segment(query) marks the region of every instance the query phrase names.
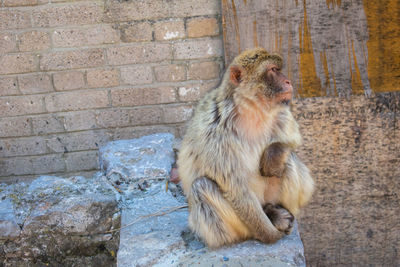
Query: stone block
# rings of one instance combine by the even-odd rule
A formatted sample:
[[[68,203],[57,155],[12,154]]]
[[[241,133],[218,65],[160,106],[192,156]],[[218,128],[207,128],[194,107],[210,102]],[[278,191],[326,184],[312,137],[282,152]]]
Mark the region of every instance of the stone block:
[[[0,157],[12,157],[16,156],[35,155],[46,154],[47,150],[45,138],[33,136],[35,137],[24,137],[8,139],[4,139],[0,140]]]
[[[46,105],[48,111],[52,112],[59,111],[66,111],[81,110],[86,109],[108,107],[108,92],[104,90],[94,90],[92,91],[76,91],[60,93],[50,94],[45,97],[45,101]]]
[[[28,31],[17,35],[18,42],[18,46],[20,51],[32,51],[43,50],[47,49],[51,47],[51,42],[49,33],[41,31]]]
[[[59,29],[55,30],[52,35],[53,43],[55,47],[75,47],[93,45],[109,44],[118,43],[120,39],[118,30],[110,25],[100,25],[96,26],[87,28],[81,28]]]
[[[149,43],[145,44],[137,44],[129,46],[107,48],[107,57],[110,65],[138,64],[164,61],[167,60],[172,59],[171,46],[166,43]]]
[[[163,108],[164,119],[163,120],[164,123],[179,123],[188,121],[192,116],[194,111],[192,105],[183,105],[181,104],[177,106],[167,106]]]
[[[0,80],[0,96],[15,95],[16,95],[20,94],[17,87],[17,79],[14,77],[1,77]]]
[[[81,3],[70,3],[67,5],[49,5],[46,7],[39,9],[34,9],[32,13],[33,27],[52,27],[70,25],[77,25],[96,24],[102,21],[103,13],[103,5],[98,3]]]
[[[201,62],[191,63],[188,68],[188,80],[206,80],[219,78],[220,72],[220,66],[219,62],[215,61],[208,61],[206,62]]]
[[[18,82],[20,90],[23,94],[28,94],[45,93],[53,91],[53,88],[50,75],[48,74],[28,74],[30,75],[19,76],[18,78]]]
[[[222,57],[223,53],[222,40],[220,39],[203,39],[199,40],[187,40],[180,42],[174,43],[174,59],[197,59],[215,57]]]
[[[182,19],[178,19],[172,20],[173,19],[166,21],[162,21],[155,23],[155,39],[163,41],[168,40],[181,39],[185,37],[185,32],[184,23]]]
[[[94,112],[92,111],[78,111],[76,112],[69,112],[63,115],[64,116],[65,124],[64,124],[66,131],[76,131],[92,129],[97,128],[96,117]]]
[[[16,45],[15,35],[11,33],[7,32],[4,32],[0,33],[0,53],[3,54],[16,51],[17,46]]]
[[[153,75],[151,67],[149,65],[145,66],[141,65],[139,66],[138,66],[121,67],[120,71],[121,75],[121,82],[124,84],[135,85],[148,84],[153,82]]]
[[[35,57],[35,55],[29,54],[5,54],[7,55],[3,55],[0,59],[0,75],[5,74],[23,73],[32,72],[37,70],[37,61]]]
[[[174,154],[172,150],[172,145],[174,136],[170,134],[155,134],[136,139],[115,141],[109,143],[99,150],[100,168],[111,183],[123,190],[127,190],[129,186],[135,186],[144,179],[150,184],[152,180],[163,179],[168,176],[174,159]]]
[[[168,65],[161,66],[157,66],[154,68],[156,79],[157,81],[162,82],[171,82],[184,81],[186,78],[186,73],[185,66],[183,65],[170,64]]]
[[[219,24],[216,18],[195,18],[187,21],[187,28],[188,36],[189,38],[198,37],[215,36],[219,34]]]
[[[52,176],[43,176],[36,179],[30,184],[0,185],[0,243],[2,248],[0,252],[1,264],[5,266],[35,266],[39,265],[62,266],[72,266],[76,264],[85,263],[79,266],[116,266],[115,256],[118,249],[119,239],[119,232],[107,232],[120,226],[120,214],[114,191],[100,179],[86,179],[82,177],[61,178]]]
[[[124,23],[120,25],[121,36],[121,40],[128,43],[131,42],[135,42],[152,41],[153,39],[153,28],[151,23],[147,21],[143,21],[145,22],[134,22]]]
[[[26,96],[11,96],[0,98],[0,117],[12,116],[32,114],[46,112],[43,103],[43,97],[34,95],[28,95]]]
[[[87,68],[96,67],[104,65],[105,61],[104,55],[102,49],[95,48],[93,49],[87,49],[68,51],[62,51],[46,53],[41,56],[40,61],[40,70],[46,71],[53,70],[61,70],[77,68]]]
[[[53,78],[54,86],[57,91],[61,91],[70,90],[80,89],[85,87],[84,74],[83,72],[77,71],[74,71],[70,72],[63,72],[55,73],[53,74]]]
[[[4,6],[8,7],[19,6],[32,6],[37,4],[38,2],[38,0],[4,0]]]
[[[43,134],[54,133],[63,132],[65,131],[64,126],[65,120],[64,122],[64,117],[59,115],[53,114],[47,114],[45,115],[41,115],[35,116],[31,118],[32,122],[33,133],[36,134]]]
[[[23,136],[28,136],[32,134],[31,125],[31,119],[27,117],[7,117],[3,118],[0,118],[0,137],[4,137]]]
[[[119,84],[119,74],[117,69],[97,69],[93,70],[88,70],[86,76],[87,74],[87,80],[88,86],[91,88],[108,87],[118,86]]]
[[[1,10],[0,11],[0,30],[15,29],[20,29],[29,28],[33,25],[31,23],[31,19],[30,15],[31,11],[27,10],[13,9],[3,9]]]
[[[158,88],[136,88],[120,89],[116,89],[111,91],[112,104],[114,107],[119,106],[137,106],[151,104],[171,103],[176,101],[175,89],[170,87],[162,87]]]

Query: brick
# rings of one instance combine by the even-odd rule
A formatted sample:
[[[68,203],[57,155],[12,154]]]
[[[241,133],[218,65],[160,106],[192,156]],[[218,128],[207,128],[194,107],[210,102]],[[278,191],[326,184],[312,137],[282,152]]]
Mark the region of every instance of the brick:
[[[151,104],[171,103],[176,101],[175,91],[174,88],[168,87],[162,87],[160,88],[142,88],[120,89],[115,89],[111,91],[112,104],[115,108],[115,106],[135,106]]]
[[[8,7],[19,6],[30,6],[38,4],[38,1],[36,0],[4,0],[4,6]]]
[[[4,74],[23,73],[30,72],[37,70],[37,66],[35,58],[35,56],[31,54],[5,54],[7,55],[0,56],[0,75]]]
[[[49,92],[53,91],[53,88],[50,75],[46,74],[29,74],[31,75],[19,76],[18,79],[19,87],[22,93],[25,94],[29,94],[42,93]]]
[[[179,100],[184,102],[189,101],[197,101],[202,97],[206,94],[205,93],[214,88],[218,85],[219,81],[215,81],[211,82],[201,83],[195,84],[191,84],[179,87],[178,90]]]
[[[69,111],[78,110],[108,107],[108,92],[103,90],[94,90],[92,91],[77,91],[58,93],[47,95],[45,99],[46,106],[48,111],[52,112],[59,111]]]
[[[185,66],[181,65],[175,65],[171,64],[171,65],[158,66],[154,68],[156,80],[160,82],[169,82],[184,81],[186,77],[186,75]]]
[[[121,32],[121,40],[124,42],[135,42],[148,41],[152,41],[153,37],[153,29],[151,23],[147,22],[128,22],[130,23],[121,24],[120,28]]]
[[[172,17],[182,17],[197,16],[214,15],[221,14],[221,10],[220,1],[210,0],[198,0],[194,1],[182,0],[175,0],[169,2],[170,13],[169,16]]]
[[[87,73],[87,82],[89,87],[92,88],[105,87],[109,87],[118,86],[119,84],[119,74],[117,69],[98,69],[94,70],[88,70]]]
[[[76,25],[95,24],[100,23],[103,15],[103,6],[97,3],[69,3],[68,5],[58,6],[49,5],[49,7],[38,9],[34,9],[32,14],[33,24],[34,27],[50,27],[70,25]]]
[[[101,25],[88,28],[60,29],[54,31],[52,35],[53,43],[54,47],[73,47],[93,45],[110,44],[114,43],[118,43],[120,38],[117,30],[110,25]]]
[[[210,61],[212,62],[205,62],[193,63],[189,65],[188,70],[188,79],[191,80],[205,80],[219,78],[220,72],[220,67],[219,63],[215,61]]]
[[[53,74],[53,78],[54,86],[57,91],[71,90],[83,88],[85,87],[84,76],[83,72],[75,71],[71,71],[73,72],[65,72],[55,73]]]
[[[178,42],[174,44],[175,51],[174,56],[175,59],[195,59],[199,58],[220,57],[223,55],[222,50],[223,52],[222,45],[222,39],[203,39],[201,40],[193,40]]]
[[[198,37],[215,36],[219,34],[219,24],[216,18],[193,18],[195,19],[190,19],[187,23],[187,29],[188,37]]]
[[[30,11],[24,11],[16,9],[3,9],[1,10],[0,11],[0,30],[15,29],[19,29],[28,28],[32,26],[31,23]]]
[[[16,44],[15,35],[11,33],[3,32],[2,34],[0,31],[0,54],[9,53],[7,52],[12,52],[16,51]]]
[[[14,77],[4,77],[0,78],[0,96],[12,95],[16,95],[20,93],[19,92],[17,88],[17,79]]]
[[[97,128],[96,118],[94,112],[92,111],[81,111],[79,112],[68,112],[68,113],[64,115],[65,125],[65,127],[67,131],[75,131],[92,129]]]
[[[44,138],[38,137],[24,137],[22,138],[16,138],[12,139],[0,140],[0,157],[10,157],[17,156],[34,155],[45,154],[47,151],[46,143]]]
[[[19,49],[21,51],[31,51],[44,50],[50,48],[51,46],[50,36],[49,33],[41,31],[29,31],[20,34],[17,36]]]
[[[40,69],[45,71],[52,70],[63,70],[77,68],[85,68],[96,67],[104,65],[105,61],[103,51],[102,49],[86,49],[84,50],[67,51],[59,52],[54,52],[43,54],[40,60]]]
[[[193,113],[193,106],[189,105],[182,105],[180,106],[168,106],[163,108],[163,112],[164,116],[163,121],[164,119],[164,123],[176,123],[185,122],[189,120],[192,117]]]
[[[120,69],[121,75],[121,82],[124,84],[136,85],[152,83],[153,79],[153,77],[152,70],[150,66],[132,66],[128,67],[123,67]]]
[[[107,22],[125,21],[144,20],[163,18],[169,17],[169,1],[160,0],[144,1],[125,1],[105,0],[105,7],[104,20]]]
[[[12,96],[4,97],[0,98],[0,117],[13,116],[30,114],[41,113],[45,112],[43,101],[43,96],[28,95],[26,96]]]
[[[185,37],[185,33],[184,24],[183,20],[170,20],[168,21],[164,21],[155,23],[155,39],[158,40],[167,40],[180,39]]]
[[[98,151],[83,151],[85,152],[80,152],[66,153],[65,158],[66,165],[67,171],[80,171],[91,170],[95,170],[99,169]]]
[[[7,159],[0,161],[0,176],[19,175],[46,174],[47,173],[61,172],[65,170],[65,163],[62,154],[52,154],[50,155],[45,155],[30,157],[19,157]]]
[[[129,110],[125,109],[109,109],[107,110],[103,110],[98,112],[97,118],[97,122],[100,128],[101,127],[107,128],[112,127],[120,127],[129,126],[130,124],[130,115]]]
[[[31,119],[30,119],[26,117],[8,117],[6,118],[0,118],[0,137],[9,137],[24,136],[28,136],[32,134],[31,127]]]
[[[73,133],[63,134],[56,135],[48,139],[47,142],[48,148],[52,151],[57,152],[65,152],[65,153],[73,151],[81,151],[94,149],[98,149],[105,144],[110,140],[110,136],[106,132],[101,130],[96,131],[92,131],[77,132]]]
[[[155,124],[159,124],[163,122],[163,111],[161,108],[157,107],[139,107],[141,108],[136,108],[132,109],[129,111],[130,115],[130,123],[132,126],[145,125]]]
[[[53,114],[49,114],[45,115],[37,116],[32,117],[32,121],[33,133],[36,134],[43,134],[56,133],[63,132],[65,131],[64,126],[64,117],[59,115]]]
[[[162,126],[156,125],[158,126],[139,126],[133,127],[117,128],[113,129],[112,134],[112,139],[114,140],[127,139],[138,138],[146,135],[163,132],[164,133],[168,133],[175,134],[176,130],[174,126],[173,127],[169,126]]]
[[[159,43],[149,43],[147,44],[138,44],[130,46],[124,47],[115,47],[107,49],[107,56],[108,60],[111,65],[117,65],[132,64],[141,63],[158,62],[170,59],[172,58],[171,52],[171,48],[169,44]]]

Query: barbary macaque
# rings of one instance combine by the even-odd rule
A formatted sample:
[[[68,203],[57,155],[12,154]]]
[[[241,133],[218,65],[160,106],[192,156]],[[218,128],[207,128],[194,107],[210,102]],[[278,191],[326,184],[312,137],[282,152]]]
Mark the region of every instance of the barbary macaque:
[[[289,105],[292,97],[293,89],[290,81],[281,73],[282,59],[279,55],[268,53],[264,48],[256,48],[244,52],[235,58],[227,70],[219,87],[207,93],[199,103],[182,142],[177,162],[180,181],[189,204],[189,226],[208,246],[214,248],[253,238],[266,243],[274,243],[292,230],[294,217],[309,200],[313,192],[314,182],[307,168],[293,151],[302,143],[298,125],[293,117]]]

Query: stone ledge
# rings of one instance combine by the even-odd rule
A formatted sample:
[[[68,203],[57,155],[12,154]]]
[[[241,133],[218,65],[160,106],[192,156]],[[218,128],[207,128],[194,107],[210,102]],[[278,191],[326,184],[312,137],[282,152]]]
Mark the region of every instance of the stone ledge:
[[[49,176],[43,176],[36,179],[30,184],[0,185],[0,266],[41,266],[45,265],[54,266],[114,266],[119,243],[119,233],[107,233],[107,231],[120,226],[120,215],[115,193],[109,186],[100,179],[87,179],[83,177],[76,177],[64,178]]]

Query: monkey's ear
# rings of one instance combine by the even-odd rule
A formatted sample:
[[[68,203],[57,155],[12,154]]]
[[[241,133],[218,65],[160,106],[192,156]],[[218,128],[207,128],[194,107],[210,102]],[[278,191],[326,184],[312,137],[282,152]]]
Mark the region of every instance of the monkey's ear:
[[[230,81],[236,86],[237,86],[241,83],[243,75],[243,70],[240,66],[234,65],[230,67]]]

